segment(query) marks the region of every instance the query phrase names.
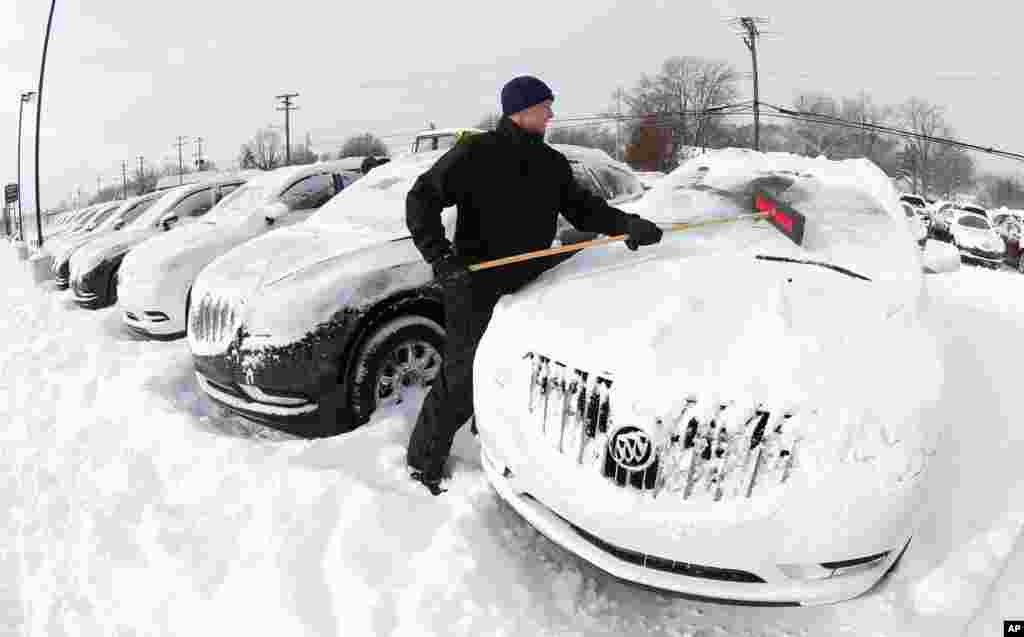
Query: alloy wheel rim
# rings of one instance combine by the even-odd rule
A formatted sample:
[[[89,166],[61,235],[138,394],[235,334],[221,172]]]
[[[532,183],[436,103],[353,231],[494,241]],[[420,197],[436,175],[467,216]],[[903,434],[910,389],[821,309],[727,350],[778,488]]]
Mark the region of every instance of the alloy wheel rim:
[[[429,386],[440,372],[442,359],[436,348],[426,340],[416,339],[402,342],[391,351],[380,366],[376,379],[374,396],[377,408],[401,403],[412,388]]]

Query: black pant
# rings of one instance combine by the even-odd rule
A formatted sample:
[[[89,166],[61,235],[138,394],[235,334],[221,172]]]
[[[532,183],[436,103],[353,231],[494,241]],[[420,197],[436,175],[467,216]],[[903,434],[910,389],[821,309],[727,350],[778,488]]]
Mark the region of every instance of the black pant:
[[[447,337],[442,372],[435,379],[424,401],[409,442],[407,457],[408,464],[431,478],[439,478],[457,432],[473,414],[473,362],[478,344],[489,323],[495,306],[503,290],[485,277],[473,274],[470,281],[443,285]]]

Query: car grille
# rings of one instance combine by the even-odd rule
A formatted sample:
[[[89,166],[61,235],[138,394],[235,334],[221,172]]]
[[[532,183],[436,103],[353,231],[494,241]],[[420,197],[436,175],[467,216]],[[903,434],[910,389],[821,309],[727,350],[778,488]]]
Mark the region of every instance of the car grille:
[[[597,374],[570,366],[535,352],[526,353],[529,377],[529,399],[527,411],[542,437],[553,448],[576,463],[593,467],[601,476],[616,485],[653,495],[687,498],[708,497],[716,501],[734,497],[750,497],[755,488],[785,482],[796,466],[796,442],[784,434],[784,424],[793,414],[760,406],[742,407],[732,404],[704,404],[690,397],[670,422],[660,418],[648,428],[636,423],[616,422],[610,374]]]
[[[205,294],[192,307],[189,314],[188,335],[191,344],[207,351],[212,348],[218,351],[225,351],[236,336],[240,325],[240,308],[230,300]]]

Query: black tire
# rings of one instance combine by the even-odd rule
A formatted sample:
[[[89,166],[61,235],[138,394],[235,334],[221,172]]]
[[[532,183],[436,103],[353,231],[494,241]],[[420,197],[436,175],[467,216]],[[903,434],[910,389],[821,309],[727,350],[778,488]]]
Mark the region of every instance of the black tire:
[[[417,315],[407,315],[392,319],[376,327],[363,343],[354,362],[349,380],[351,411],[357,425],[365,424],[380,405],[392,400],[401,403],[403,389],[414,385],[429,386],[440,372],[443,359],[445,336],[444,329],[434,321],[426,317]],[[389,376],[395,378],[393,383],[386,382]],[[394,393],[388,393],[389,386]]]

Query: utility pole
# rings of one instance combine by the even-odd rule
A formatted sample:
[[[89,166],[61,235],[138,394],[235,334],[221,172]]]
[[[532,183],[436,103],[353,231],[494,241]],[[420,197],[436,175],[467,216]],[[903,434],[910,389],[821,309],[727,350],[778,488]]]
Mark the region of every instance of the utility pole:
[[[127,199],[127,161],[122,160],[122,172],[123,190],[123,194],[122,199]]]
[[[178,150],[179,168],[179,185],[183,183],[183,174],[184,170],[183,165],[182,148],[187,138],[186,136],[180,136],[180,134],[177,138],[176,146]]]
[[[41,213],[39,161],[40,155],[40,135],[44,79],[48,48],[56,0],[51,0],[50,8],[46,28],[41,58],[38,85],[36,93],[35,150],[35,172],[34,179],[37,222],[38,248],[42,248],[43,242]]]
[[[298,110],[298,107],[293,105],[291,99],[300,95],[297,93],[288,93],[276,96],[276,99],[282,100],[282,107],[275,108],[276,110],[285,112],[285,146],[286,158],[285,165],[291,165],[290,148],[290,112],[294,110]]]
[[[97,181],[97,197],[101,191],[101,176],[98,175],[96,179]]]
[[[200,137],[195,140],[197,147],[194,156],[194,162],[197,169],[201,171],[204,167],[204,163],[202,157],[202,145],[203,139],[204,138]]]
[[[759,145],[759,89],[757,55],[756,47],[757,39],[761,35],[757,25],[767,23],[767,18],[746,16],[738,18],[738,23],[742,30],[742,40],[751,53],[753,69],[753,102],[754,124],[754,150],[760,150]]]
[[[32,98],[36,96],[36,91],[26,91],[20,95],[20,100],[17,105],[17,219],[18,237],[25,242],[25,234],[22,230],[22,226],[25,220],[22,216],[22,113],[25,108],[25,104],[32,103]]]
[[[623,160],[621,142],[621,129],[622,111],[621,107],[622,89],[618,88],[616,92],[617,104],[616,135],[616,148],[617,158],[620,162]]]

